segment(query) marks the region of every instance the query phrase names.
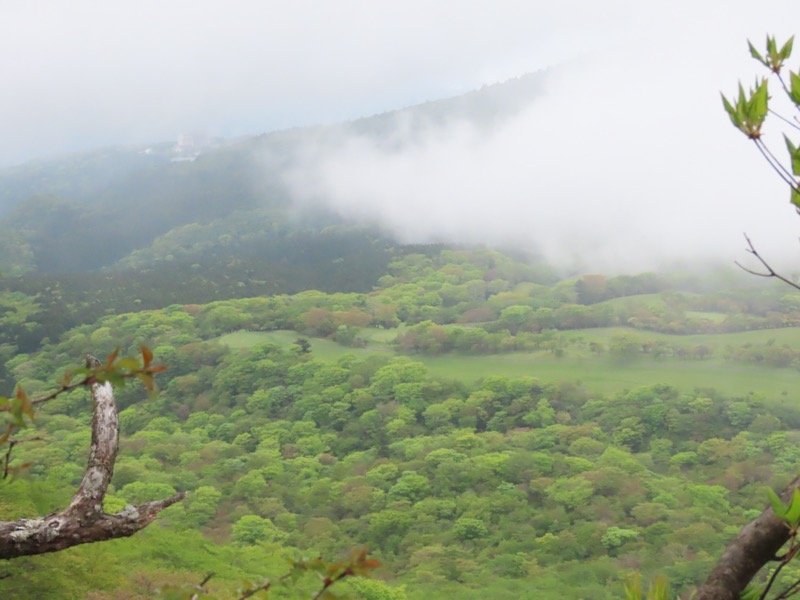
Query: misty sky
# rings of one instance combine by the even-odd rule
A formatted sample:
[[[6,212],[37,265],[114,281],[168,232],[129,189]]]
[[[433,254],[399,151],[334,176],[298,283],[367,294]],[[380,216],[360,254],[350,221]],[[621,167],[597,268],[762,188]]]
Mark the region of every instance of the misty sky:
[[[0,68],[5,84],[0,100],[0,165],[97,146],[171,140],[184,131],[230,136],[350,119],[459,93],[521,74],[553,66],[542,100],[488,135],[458,121],[397,153],[389,153],[364,139],[348,139],[335,155],[309,155],[302,171],[290,175],[299,195],[323,196],[343,213],[371,217],[410,239],[459,239],[476,241],[535,240],[546,252],[599,267],[621,263],[647,267],[663,255],[691,260],[698,256],[741,257],[741,232],[747,230],[765,251],[783,254],[796,250],[799,220],[787,205],[788,194],[722,114],[718,91],[733,92],[739,78],[749,83],[759,70],[746,51],[747,37],[761,45],[766,31],[785,39],[800,21],[798,1],[684,0],[419,1],[271,0],[182,1],[6,0],[0,4]],[[776,151],[781,151],[779,133],[773,132]],[[800,46],[791,66],[800,66]]]

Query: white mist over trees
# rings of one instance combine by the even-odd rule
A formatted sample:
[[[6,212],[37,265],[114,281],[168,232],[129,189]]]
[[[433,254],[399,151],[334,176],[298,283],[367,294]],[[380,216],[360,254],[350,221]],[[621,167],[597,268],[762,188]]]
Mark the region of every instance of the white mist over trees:
[[[0,123],[0,164],[107,143],[147,143],[191,130],[226,136],[346,120],[454,94],[550,67],[546,97],[526,111],[488,131],[457,120],[434,130],[398,151],[374,146],[369,139],[349,138],[329,156],[311,149],[291,181],[300,196],[320,198],[340,212],[377,221],[409,240],[512,242],[531,245],[568,266],[636,270],[674,259],[693,261],[700,255],[729,259],[741,253],[740,231],[776,240],[771,255],[794,250],[790,226],[766,200],[777,185],[766,173],[745,168],[748,157],[718,120],[716,91],[741,73],[732,58],[741,40],[769,29],[784,38],[792,32],[775,29],[774,15],[793,13],[789,1],[763,3],[755,15],[744,2],[633,2],[487,3],[406,3],[401,7],[378,3],[339,2],[335,8],[311,1],[289,5],[241,0],[224,5],[142,2],[134,9],[78,1],[67,9],[52,3],[46,12],[19,2],[8,8],[0,27],[8,93],[0,101],[0,111],[11,116]]]

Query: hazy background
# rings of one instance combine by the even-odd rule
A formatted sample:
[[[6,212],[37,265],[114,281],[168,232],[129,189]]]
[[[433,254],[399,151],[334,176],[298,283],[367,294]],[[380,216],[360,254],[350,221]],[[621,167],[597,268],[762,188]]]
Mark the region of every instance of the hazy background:
[[[28,2],[9,0],[0,6],[0,67],[6,90],[0,97],[0,165],[101,145],[168,140],[187,130],[228,137],[314,123],[335,123],[465,91],[549,66],[545,97],[487,133],[457,119],[407,140],[403,122],[398,121],[391,147],[357,135],[343,138],[337,147],[308,147],[287,177],[299,198],[326,202],[345,214],[367,218],[390,227],[406,240],[515,241],[541,248],[556,261],[582,263],[593,269],[652,268],[665,259],[742,258],[742,231],[748,231],[761,249],[790,271],[795,263],[799,219],[788,205],[788,193],[722,112],[718,91],[732,94],[739,78],[749,83],[759,70],[746,51],[748,36],[760,46],[767,31],[784,40],[800,20],[797,1],[725,2],[467,1],[247,1]],[[779,134],[773,134],[776,151],[781,151]]]

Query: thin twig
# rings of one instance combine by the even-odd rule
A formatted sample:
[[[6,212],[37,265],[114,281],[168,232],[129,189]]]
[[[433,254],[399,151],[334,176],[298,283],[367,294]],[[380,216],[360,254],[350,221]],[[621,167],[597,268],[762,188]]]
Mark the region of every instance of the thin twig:
[[[6,479],[8,476],[10,471],[9,466],[12,450],[14,446],[20,443],[32,441],[42,441],[45,439],[37,436],[37,437],[28,438],[21,440],[14,439],[10,439],[7,441],[8,445],[8,448],[5,454],[4,460],[3,475],[2,479]]]
[[[780,114],[772,109],[768,109],[768,112],[784,122],[795,129],[800,130],[800,125],[784,117]],[[797,120],[797,117],[794,117],[795,121]]]
[[[796,181],[791,176],[787,176],[788,171],[776,160],[773,162],[774,159],[764,144],[757,138],[753,138],[754,143],[765,159],[782,180],[794,190],[799,192]]]
[[[199,592],[205,592],[205,586],[210,580],[214,575],[214,573],[209,573],[202,581],[202,582],[195,587],[199,591],[193,594],[189,600],[199,600]]]
[[[791,93],[784,80],[780,73],[775,74],[782,86],[784,91],[791,100],[792,96]],[[798,106],[792,99],[792,102],[797,110],[800,111],[800,106]]]
[[[738,267],[748,273],[756,276],[769,278],[772,277],[776,278],[794,288],[800,291],[800,285],[783,276],[775,271],[757,251],[749,238],[745,232],[744,236],[749,248],[745,250],[757,259],[762,265],[766,269],[766,273],[755,271],[747,268],[737,261],[734,262]]]
[[[794,174],[787,169],[783,165],[775,156],[764,143],[760,138],[758,141],[763,148],[766,153],[768,153],[773,162],[774,162],[787,177],[791,182],[792,187],[797,187],[797,183],[794,178]]]
[[[14,447],[19,441],[12,439],[8,441],[8,448],[5,454],[4,463],[3,475],[3,479],[7,478],[9,470],[9,464],[12,451]]]
[[[312,598],[312,600],[319,600],[326,591],[326,590],[339,581],[340,581],[346,577],[353,575],[352,570],[348,568],[343,571],[333,578],[334,579],[326,578],[324,581],[323,586]]]
[[[43,396],[31,399],[31,404],[40,404],[54,399],[61,394],[82,387],[86,386],[93,382],[95,377],[93,375],[89,375],[80,381],[67,385],[63,385],[59,388]]]
[[[251,597],[260,591],[265,591],[269,590],[272,582],[268,582],[263,585],[244,592],[237,600],[245,600]]]
[[[775,600],[781,600],[787,598],[796,594],[800,591],[800,579],[796,581],[779,595]]]
[[[72,384],[64,385],[49,393],[43,396],[31,399],[30,402],[33,405],[40,404],[54,399],[61,394],[82,387],[86,386],[95,381],[95,375],[89,375],[81,380]],[[11,412],[11,406],[0,407],[0,412]],[[136,376],[133,374],[123,374],[123,377],[131,377]]]
[[[781,570],[787,563],[788,565],[788,560],[784,560],[786,561],[781,562],[778,566],[773,572],[769,579],[768,583],[759,597],[759,600],[765,600],[768,593]]]
[[[800,547],[797,543],[796,531],[792,530],[793,531],[789,550],[787,552],[784,560],[770,579],[769,584],[763,593],[761,598],[765,598],[767,592],[774,581],[780,569],[791,561],[800,549]],[[798,590],[792,591],[800,582],[800,581],[796,581],[794,584],[779,594],[775,599],[776,600],[784,599],[794,594]]]

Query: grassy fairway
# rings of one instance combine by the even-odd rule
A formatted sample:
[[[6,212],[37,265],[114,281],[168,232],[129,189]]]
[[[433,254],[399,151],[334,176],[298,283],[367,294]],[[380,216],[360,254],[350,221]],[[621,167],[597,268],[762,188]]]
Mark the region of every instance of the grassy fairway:
[[[616,362],[607,356],[572,356],[569,349],[562,359],[545,352],[526,352],[473,356],[454,354],[439,356],[414,355],[413,359],[425,363],[433,374],[444,378],[472,382],[491,375],[514,377],[533,376],[544,382],[579,382],[593,390],[609,393],[657,383],[664,383],[689,391],[697,387],[714,388],[728,395],[736,396],[761,391],[773,400],[793,400],[800,376],[794,369],[766,368],[725,361],[718,357],[700,361],[685,361],[674,359],[637,358],[625,363]],[[720,352],[726,344],[762,343],[774,338],[777,343],[786,343],[800,348],[800,333],[795,328],[713,335],[677,336],[637,331],[623,328],[609,328],[564,332],[565,337],[581,338],[585,341],[606,341],[615,335],[622,334],[650,339],[659,339],[682,344],[706,344]],[[333,360],[345,354],[366,355],[376,353],[393,353],[389,342],[397,332],[382,330],[368,330],[365,335],[370,345],[364,349],[343,347],[329,340],[310,338],[313,355],[325,360]],[[285,347],[290,346],[300,335],[293,331],[251,332],[242,331],[222,336],[219,341],[233,348],[246,348],[269,342]]]
[[[778,399],[795,391],[800,376],[793,369],[768,369],[730,363],[719,360],[691,361],[641,359],[618,365],[606,357],[578,359],[567,357],[559,359],[536,353],[514,353],[501,355],[475,356],[455,355],[417,358],[428,366],[432,372],[442,377],[470,382],[492,374],[511,377],[532,376],[543,382],[579,382],[588,388],[602,392],[612,392],[657,383],[669,384],[686,391],[699,387],[714,388],[728,395],[743,395],[749,392],[762,392],[771,398]]]
[[[268,332],[258,332],[240,331],[225,335],[218,338],[219,342],[235,349],[249,348],[261,344],[272,343],[282,347],[290,347],[298,338],[303,336],[294,331],[286,330],[279,330]],[[373,341],[371,339],[367,348],[349,348],[336,343],[330,340],[317,338],[306,338],[311,344],[311,351],[317,357],[323,360],[334,360],[345,354],[353,354],[360,356],[383,352],[394,352],[387,342]],[[392,334],[391,339],[396,335]]]
[[[612,337],[621,335],[638,340],[664,341],[671,344],[690,346],[703,344],[720,353],[724,350],[726,345],[763,344],[772,340],[779,345],[786,344],[795,349],[800,349],[800,328],[791,328],[769,329],[740,332],[715,334],[681,335],[673,335],[621,327],[602,328],[574,330],[559,332],[566,340],[581,340],[585,342],[596,342],[607,343]]]

